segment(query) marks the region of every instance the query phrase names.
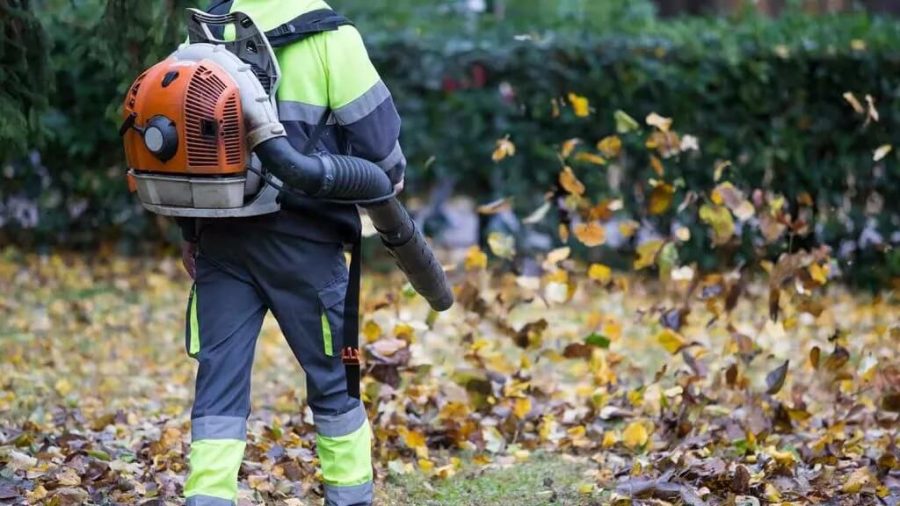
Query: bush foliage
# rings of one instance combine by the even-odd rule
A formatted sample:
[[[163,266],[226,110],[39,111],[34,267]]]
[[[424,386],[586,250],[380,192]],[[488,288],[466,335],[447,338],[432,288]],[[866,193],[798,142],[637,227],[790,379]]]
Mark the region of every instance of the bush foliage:
[[[617,131],[615,111],[623,111],[641,121],[652,112],[675,119],[678,132],[700,138],[700,149],[660,158],[664,171],[654,168],[650,151],[630,149],[647,142],[646,135],[623,136],[629,155],[602,166],[584,155],[570,164],[587,185],[594,199],[622,199],[626,215],[663,230],[671,226],[673,215],[647,215],[646,202],[651,177],[672,185],[676,204],[690,192],[702,195],[715,187],[714,168],[729,160],[729,180],[742,187],[772,189],[783,195],[794,216],[808,221],[810,234],[797,236],[799,243],[826,242],[850,254],[847,261],[884,266],[896,275],[900,261],[890,248],[898,222],[898,165],[895,151],[876,163],[872,155],[879,147],[896,144],[900,109],[896,80],[900,64],[894,48],[900,36],[897,22],[860,15],[818,18],[802,17],[656,21],[632,7],[620,27],[604,29],[579,24],[550,32],[525,31],[525,25],[498,25],[472,36],[471,30],[455,34],[417,29],[374,30],[365,32],[374,60],[394,93],[404,119],[404,145],[411,163],[409,186],[414,193],[441,179],[455,178],[458,190],[485,200],[511,196],[517,212],[531,213],[558,182],[560,144],[571,138],[589,146]],[[43,2],[41,21],[50,40],[50,84],[43,87],[48,105],[39,123],[43,138],[25,127],[3,132],[4,162],[0,192],[0,234],[22,243],[92,244],[99,238],[154,238],[171,232],[167,222],[144,214],[125,190],[122,152],[116,132],[121,93],[139,70],[162,58],[180,38],[180,12],[192,2],[90,2]],[[518,154],[495,164],[490,158],[497,139],[507,138],[518,147]],[[22,97],[0,95],[0,110],[22,102]],[[690,256],[704,258],[705,245],[699,240]],[[842,97],[850,91],[858,105]]]

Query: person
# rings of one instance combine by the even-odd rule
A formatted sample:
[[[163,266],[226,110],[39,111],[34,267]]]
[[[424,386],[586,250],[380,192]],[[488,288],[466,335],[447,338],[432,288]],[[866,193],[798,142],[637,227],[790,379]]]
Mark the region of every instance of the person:
[[[344,254],[346,244],[359,242],[361,227],[357,207],[305,199],[292,193],[282,193],[280,212],[257,217],[178,221],[183,233],[182,259],[193,281],[186,317],[185,345],[189,355],[198,361],[192,421],[188,476],[183,489],[187,506],[234,505],[237,495],[237,481],[245,447],[247,419],[250,413],[250,384],[255,345],[266,313],[271,310],[289,346],[305,372],[309,406],[313,414],[326,505],[341,506],[371,504],[373,494],[370,426],[363,402],[348,393],[347,377],[340,353],[345,325],[356,330],[357,322],[344,320],[348,287],[352,289]],[[388,173],[397,191],[402,190],[406,161],[399,143],[401,121],[391,95],[370,60],[360,33],[353,25],[343,25],[275,49],[282,76],[276,95],[279,115],[294,148],[338,154],[351,154],[376,163]],[[215,15],[239,10],[251,17],[260,29],[267,32],[309,13],[331,8],[321,0],[238,0],[213,2],[207,10]]]

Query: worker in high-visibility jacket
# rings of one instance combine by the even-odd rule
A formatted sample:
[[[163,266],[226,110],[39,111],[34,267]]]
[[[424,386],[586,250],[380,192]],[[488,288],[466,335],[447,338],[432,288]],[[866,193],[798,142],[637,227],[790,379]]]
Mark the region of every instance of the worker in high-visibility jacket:
[[[243,458],[250,405],[251,369],[255,346],[266,312],[271,310],[306,376],[308,403],[314,413],[317,449],[327,505],[370,505],[372,498],[371,430],[363,403],[348,393],[345,369],[341,359],[344,307],[349,281],[343,245],[359,240],[361,227],[357,207],[304,199],[284,193],[281,212],[261,217],[179,221],[184,235],[182,250],[184,263],[195,282],[187,308],[186,348],[199,363],[192,417],[192,441],[184,493],[188,506],[228,506],[236,502],[238,473]],[[215,15],[236,11],[246,13],[270,38],[283,75],[276,95],[280,117],[295,148],[358,156],[376,163],[388,173],[398,190],[402,188],[406,162],[399,144],[400,120],[391,96],[369,58],[360,33],[320,0],[238,0],[213,2],[207,10]],[[324,30],[293,42],[275,44],[275,37],[320,29]]]

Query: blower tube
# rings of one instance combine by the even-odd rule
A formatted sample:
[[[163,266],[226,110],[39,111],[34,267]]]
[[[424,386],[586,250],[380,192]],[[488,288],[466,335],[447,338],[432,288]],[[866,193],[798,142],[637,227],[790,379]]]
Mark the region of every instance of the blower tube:
[[[270,138],[257,145],[254,150],[265,168],[278,178],[289,188],[298,190],[313,198],[360,205],[366,209],[384,244],[415,290],[425,298],[435,311],[445,311],[453,305],[453,294],[443,269],[406,210],[393,194],[393,186],[385,173],[379,166],[357,157],[334,155],[307,156],[297,152],[284,136]]]

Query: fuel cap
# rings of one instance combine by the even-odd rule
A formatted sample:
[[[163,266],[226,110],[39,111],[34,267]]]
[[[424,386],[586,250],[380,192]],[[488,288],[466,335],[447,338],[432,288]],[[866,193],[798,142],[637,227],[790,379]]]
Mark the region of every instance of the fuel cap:
[[[155,116],[149,120],[144,128],[143,137],[144,143],[148,150],[156,157],[163,162],[167,161],[173,157],[177,151],[178,147],[178,136],[176,127],[174,122],[165,116]]]

